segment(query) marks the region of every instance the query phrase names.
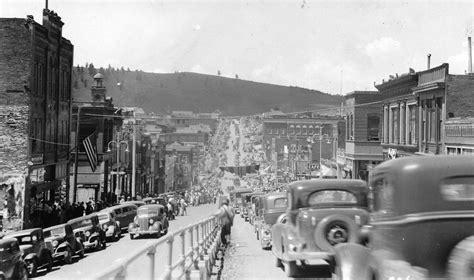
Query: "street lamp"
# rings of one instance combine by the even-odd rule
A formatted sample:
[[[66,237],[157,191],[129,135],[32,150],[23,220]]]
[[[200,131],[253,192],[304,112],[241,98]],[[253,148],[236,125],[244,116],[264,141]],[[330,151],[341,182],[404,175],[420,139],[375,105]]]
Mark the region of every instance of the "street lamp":
[[[119,141],[118,138],[118,133],[117,135],[117,140],[113,140],[109,142],[107,146],[108,148],[107,152],[111,152],[110,144],[111,146],[111,144],[115,145],[117,160],[117,170],[115,174],[112,170],[111,174],[113,175],[117,175],[117,179],[116,184],[117,182],[116,191],[115,189],[117,197],[118,196],[122,193],[120,182],[120,175],[125,174],[125,172],[120,172],[119,167],[120,169],[120,148],[122,144],[125,144],[126,150],[125,148],[125,152],[128,152],[128,144],[127,142],[123,140]]]
[[[307,141],[310,146],[310,153],[312,150],[312,144],[314,144],[314,140],[319,140],[319,179],[322,179],[322,161],[321,163],[322,155],[322,142],[325,138],[328,144],[330,144],[333,139],[332,137],[327,134],[322,134],[322,126],[319,126],[319,134],[314,134],[311,136],[307,137]],[[310,156],[310,161],[312,160],[312,156]]]

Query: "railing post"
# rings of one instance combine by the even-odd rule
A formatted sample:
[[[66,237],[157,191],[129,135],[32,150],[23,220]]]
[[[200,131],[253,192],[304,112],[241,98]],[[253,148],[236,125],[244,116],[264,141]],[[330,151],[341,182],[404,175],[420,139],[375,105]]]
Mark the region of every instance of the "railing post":
[[[172,257],[173,248],[174,236],[172,236],[168,238],[166,242],[168,245],[168,261],[166,266],[165,267],[164,279],[169,280],[171,279],[172,269],[173,262]]]
[[[154,280],[155,278],[155,256],[156,248],[154,245],[147,253],[147,254],[149,261],[150,270],[149,271],[149,278],[150,280]]]

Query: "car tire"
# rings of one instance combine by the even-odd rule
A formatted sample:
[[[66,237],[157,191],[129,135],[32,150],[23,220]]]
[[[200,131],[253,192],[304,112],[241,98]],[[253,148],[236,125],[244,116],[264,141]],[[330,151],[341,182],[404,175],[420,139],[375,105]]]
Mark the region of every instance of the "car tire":
[[[101,245],[102,245],[102,248],[100,249],[105,250],[107,247],[107,242],[105,237],[103,237]]]
[[[449,257],[447,267],[448,275],[449,279],[470,279],[473,277],[474,259],[474,236],[469,236],[471,237],[466,238],[457,244],[452,251]]]
[[[46,256],[46,261],[47,263],[46,268],[47,272],[48,272],[52,271],[53,265],[53,259],[51,255],[51,254],[48,253]]]
[[[296,261],[289,261],[283,264],[284,268],[287,277],[298,277],[298,276],[300,273],[300,268],[297,266]]]
[[[72,260],[73,253],[72,249],[68,246],[67,246],[65,251],[66,253],[66,255],[64,257],[64,263],[67,264],[72,264],[73,261]]]
[[[326,217],[321,220],[316,227],[314,234],[314,239],[316,244],[321,250],[329,252],[334,252],[334,246],[340,243],[352,243],[357,242],[358,237],[357,230],[357,225],[354,220],[344,215],[339,214],[335,214]],[[331,230],[335,230],[334,236],[339,233],[346,234],[345,241],[339,242],[335,240],[330,241],[327,236]]]
[[[135,235],[134,234],[130,234],[130,238],[131,240],[135,239]]]
[[[28,270],[28,276],[31,277],[35,277],[37,275],[38,263],[37,259],[36,258],[26,261],[27,266]]]

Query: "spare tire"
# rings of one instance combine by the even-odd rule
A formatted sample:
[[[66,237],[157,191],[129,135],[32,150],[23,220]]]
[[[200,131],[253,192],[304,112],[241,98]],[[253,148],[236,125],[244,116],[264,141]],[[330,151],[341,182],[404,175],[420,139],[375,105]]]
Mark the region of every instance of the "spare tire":
[[[356,225],[355,221],[347,216],[339,214],[336,214],[325,217],[318,223],[314,235],[315,243],[321,250],[325,251],[334,252],[334,246],[338,244],[350,242],[357,242],[357,230],[358,226]]]
[[[448,273],[449,279],[472,279],[474,276],[474,236],[469,236],[471,237],[466,238],[457,244],[450,254],[448,261]]]

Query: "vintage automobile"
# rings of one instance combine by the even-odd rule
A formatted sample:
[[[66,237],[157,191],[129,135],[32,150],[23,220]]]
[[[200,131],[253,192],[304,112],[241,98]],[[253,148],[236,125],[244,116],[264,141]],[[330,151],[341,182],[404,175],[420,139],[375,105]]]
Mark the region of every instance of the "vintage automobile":
[[[320,266],[325,263],[320,270],[325,272],[331,270],[333,266],[334,246],[340,243],[356,241],[360,227],[368,222],[369,218],[368,205],[368,187],[366,182],[361,180],[345,180],[335,179],[328,180],[320,179],[318,180],[305,180],[292,182],[287,187],[287,194],[288,204],[283,221],[272,226],[272,252],[277,257],[277,266],[284,266],[285,271],[289,277],[296,277],[302,272],[314,265]]]
[[[28,272],[27,265],[23,259],[22,255],[24,255],[20,249],[18,242],[16,238],[4,238],[0,240],[0,279],[9,280],[14,280],[18,279],[23,280],[28,280]]]
[[[116,218],[117,216],[116,211],[117,210],[112,207],[107,207],[98,212],[97,211],[98,220],[99,218],[99,223],[103,230],[105,231],[106,239],[113,242],[119,240],[122,235],[122,231],[119,223]]]
[[[276,192],[262,196],[258,204],[260,209],[258,211],[260,219],[256,219],[256,228],[257,240],[259,240],[262,248],[265,249],[271,248],[272,242],[272,235],[271,228],[273,224],[275,224],[279,216],[286,212],[287,206],[287,196],[286,192]]]
[[[343,279],[474,279],[474,156],[425,156],[423,157],[408,157],[387,161],[375,167],[369,175],[369,186],[371,190],[373,214],[371,222],[361,232],[361,240],[369,245],[355,244],[345,244],[336,246],[336,275]]]
[[[117,205],[103,209],[101,212],[103,211],[114,212],[116,224],[118,224],[118,228],[121,229],[121,232],[128,230],[128,226],[133,220],[136,215],[138,207],[133,203],[123,203],[118,205]],[[142,204],[141,206],[145,205],[146,204]]]
[[[254,203],[253,212],[251,218],[251,224],[253,225],[255,234],[257,232],[257,228],[261,222],[263,218],[262,212],[263,204],[263,200],[265,195],[256,196],[253,202]]]
[[[138,207],[145,205],[147,204],[145,202],[140,200],[135,200],[137,201],[127,201],[120,203],[120,205],[125,204],[132,204]]]
[[[265,193],[261,192],[253,192],[250,198],[250,203],[247,204],[247,219],[249,222],[249,223],[253,225],[253,221],[255,217],[255,204],[257,199],[258,201],[258,198],[265,195]]]
[[[66,223],[46,228],[43,230],[45,239],[45,241],[52,244],[53,251],[52,256],[54,261],[58,261],[63,260],[67,264],[71,264],[73,261],[73,256],[76,255],[80,257],[80,258],[84,257],[84,247],[80,238],[75,236],[72,227]]]
[[[240,210],[242,202],[242,194],[249,193],[253,192],[252,191],[251,189],[244,189],[240,188],[232,191],[230,194],[231,203],[235,213],[238,214],[240,213]]]
[[[163,235],[167,234],[169,226],[168,220],[165,214],[165,207],[161,205],[155,204],[150,204],[139,207],[136,215],[133,222],[129,224],[128,231],[132,240],[137,236],[151,235],[157,238],[161,237]]]
[[[254,193],[246,193],[242,194],[241,206],[240,213],[241,217],[246,221],[248,221],[249,209],[251,206],[251,198],[253,194]]]
[[[38,269],[45,268],[48,272],[52,270],[53,263],[52,252],[51,244],[45,241],[42,228],[34,228],[13,232],[8,234],[3,238],[15,238],[18,242],[20,249],[22,252],[22,257],[27,266],[28,272],[29,277],[36,277]]]
[[[69,220],[68,222],[71,226],[76,237],[80,237],[80,238],[83,243],[85,250],[91,249],[100,250],[106,248],[106,237],[105,232],[100,225],[97,213],[93,213],[88,215]]]

